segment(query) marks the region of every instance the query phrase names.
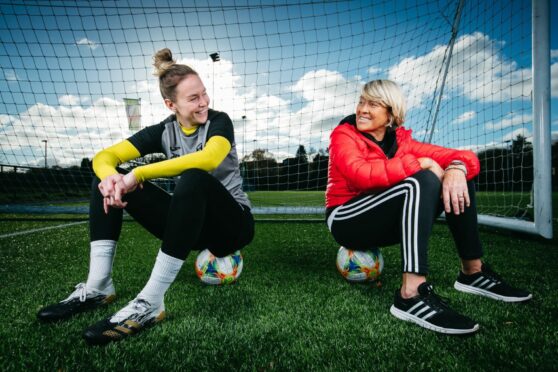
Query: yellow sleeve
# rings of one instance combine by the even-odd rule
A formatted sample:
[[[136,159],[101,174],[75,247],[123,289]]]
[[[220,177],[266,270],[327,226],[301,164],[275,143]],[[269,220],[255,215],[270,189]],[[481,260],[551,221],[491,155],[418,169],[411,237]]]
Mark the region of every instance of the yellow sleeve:
[[[211,171],[217,168],[226,157],[231,149],[231,144],[224,136],[213,136],[207,142],[203,150],[181,156],[176,158],[142,166],[133,169],[134,174],[140,183],[150,179],[162,177],[173,177],[179,175],[187,169],[195,168],[207,171]]]
[[[102,180],[108,176],[119,173],[117,172],[116,167],[124,162],[134,159],[140,156],[140,152],[127,139],[103,150],[96,154],[92,161],[93,169],[98,178]]]

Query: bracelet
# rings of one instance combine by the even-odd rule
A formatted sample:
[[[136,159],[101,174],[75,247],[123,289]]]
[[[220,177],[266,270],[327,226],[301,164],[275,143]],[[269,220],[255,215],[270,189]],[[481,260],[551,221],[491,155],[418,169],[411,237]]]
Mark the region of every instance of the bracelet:
[[[449,171],[447,170],[455,169],[459,170],[463,172],[466,177],[467,175],[467,171],[464,165],[450,165],[443,171],[445,172]]]
[[[459,160],[453,160],[448,164],[451,165],[460,165],[465,166],[465,163]]]

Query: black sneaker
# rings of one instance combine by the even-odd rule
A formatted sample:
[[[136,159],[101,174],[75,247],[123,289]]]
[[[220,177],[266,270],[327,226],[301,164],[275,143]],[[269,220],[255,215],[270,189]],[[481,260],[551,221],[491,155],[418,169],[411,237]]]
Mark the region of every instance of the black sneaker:
[[[84,338],[89,345],[105,345],[112,341],[118,341],[126,337],[137,333],[145,328],[165,319],[165,308],[163,303],[158,307],[154,307],[147,300],[140,298],[136,298],[130,302],[122,309],[112,316],[100,321],[86,329],[83,334]]]
[[[530,300],[532,296],[529,292],[519,289],[510,286],[496,273],[487,265],[483,263],[481,268],[481,272],[469,275],[460,272],[457,279],[454,284],[454,288],[463,292],[485,296],[490,298],[507,302],[521,302]]]
[[[66,319],[81,312],[94,309],[100,306],[108,304],[114,301],[116,297],[114,287],[111,281],[108,287],[102,291],[91,288],[87,288],[85,283],[80,283],[76,286],[74,291],[65,299],[59,303],[47,306],[41,309],[37,315],[38,319],[43,322],[52,322]]]
[[[479,325],[469,318],[454,311],[435,293],[432,287],[429,283],[425,282],[418,287],[418,295],[408,299],[403,299],[400,294],[400,290],[396,290],[394,302],[390,309],[391,314],[400,319],[418,324],[420,326],[438,332],[448,334],[466,334],[475,332],[479,329]]]

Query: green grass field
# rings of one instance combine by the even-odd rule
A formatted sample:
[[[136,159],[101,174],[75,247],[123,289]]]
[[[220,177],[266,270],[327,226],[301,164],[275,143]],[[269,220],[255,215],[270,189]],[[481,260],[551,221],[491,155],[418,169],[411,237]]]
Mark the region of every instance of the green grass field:
[[[134,222],[125,223],[114,266],[114,277],[118,298],[115,304],[94,312],[81,314],[66,322],[48,325],[38,323],[35,316],[39,308],[66,296],[78,282],[86,279],[88,263],[88,228],[86,223],[10,237],[0,238],[0,310],[5,320],[0,327],[0,370],[259,370],[491,370],[554,370],[558,362],[558,283],[556,279],[558,258],[557,239],[550,241],[481,228],[488,261],[510,281],[533,292],[534,299],[528,304],[506,304],[457,292],[452,287],[459,264],[447,227],[442,223],[435,225],[430,250],[431,280],[440,294],[448,298],[451,305],[481,323],[480,333],[467,337],[440,335],[398,320],[389,314],[393,294],[400,284],[400,255],[398,246],[382,248],[386,264],[381,280],[382,286],[349,284],[342,279],[335,266],[337,246],[323,223],[289,223],[279,222],[257,223],[255,240],[244,251],[244,271],[237,284],[223,287],[204,286],[196,277],[193,269],[194,253],[190,256],[166,297],[168,318],[162,323],[134,337],[107,347],[88,347],[80,336],[84,328],[121,308],[139,292],[148,279],[160,243]],[[0,235],[68,223],[67,221],[0,221]]]

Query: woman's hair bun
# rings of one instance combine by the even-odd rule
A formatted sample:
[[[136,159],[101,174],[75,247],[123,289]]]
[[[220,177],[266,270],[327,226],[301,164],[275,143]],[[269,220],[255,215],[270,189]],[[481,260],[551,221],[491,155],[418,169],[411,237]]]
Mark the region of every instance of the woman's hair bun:
[[[164,48],[155,53],[153,57],[154,75],[160,77],[161,77],[168,71],[170,67],[174,65],[176,62],[172,57],[172,53],[170,49]]]

